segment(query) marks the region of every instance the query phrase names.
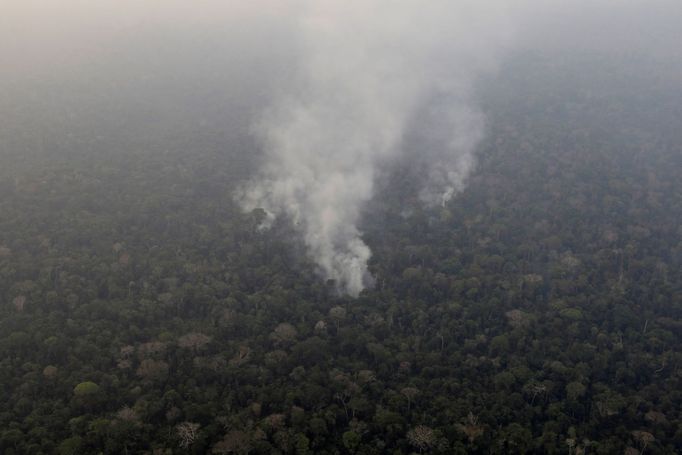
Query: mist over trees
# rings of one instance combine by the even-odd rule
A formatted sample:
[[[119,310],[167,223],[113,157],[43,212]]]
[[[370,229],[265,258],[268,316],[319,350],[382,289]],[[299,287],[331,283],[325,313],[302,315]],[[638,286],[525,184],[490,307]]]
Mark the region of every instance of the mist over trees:
[[[0,35],[18,34],[22,47],[2,40],[0,54],[8,69],[0,78],[0,452],[4,454],[313,454],[458,453],[673,454],[682,452],[682,194],[681,67],[674,41],[675,10],[664,1],[642,9],[635,1],[584,10],[546,6],[528,25],[518,44],[470,86],[486,124],[475,154],[477,162],[460,193],[444,204],[423,204],[423,191],[432,173],[419,150],[430,142],[417,118],[404,138],[405,158],[378,165],[372,195],[358,214],[357,229],[372,254],[366,266],[374,281],[355,298],[338,292],[338,282],[326,280],[292,216],[271,220],[263,209],[245,211],[235,194],[261,170],[265,155],[251,123],[281,86],[296,79],[287,70],[300,55],[290,37],[295,7],[282,8],[256,21],[258,7],[239,6],[228,21],[216,11],[174,6],[158,14],[124,16],[118,7],[70,19],[72,27],[58,32],[48,18],[57,1],[44,11],[44,36],[21,34],[19,25],[37,22],[26,7],[11,6]],[[75,47],[68,36],[87,37],[84,18],[107,29]],[[253,51],[223,38],[246,37]],[[53,55],[37,50],[51,36]]]

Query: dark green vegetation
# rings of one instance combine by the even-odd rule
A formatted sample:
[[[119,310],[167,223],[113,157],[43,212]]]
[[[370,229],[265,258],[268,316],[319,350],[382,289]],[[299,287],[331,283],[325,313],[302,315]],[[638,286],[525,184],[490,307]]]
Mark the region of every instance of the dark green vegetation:
[[[23,163],[7,153],[0,174],[0,446],[2,454],[177,453],[462,453],[673,454],[682,451],[682,205],[682,134],[678,128],[682,98],[677,86],[664,79],[613,81],[608,64],[590,80],[569,66],[527,58],[485,89],[490,126],[478,169],[466,191],[444,208],[426,210],[416,202],[417,188],[404,185],[415,177],[398,169],[366,212],[365,238],[375,253],[371,265],[378,283],[356,300],[334,296],[333,285],[319,281],[286,222],[263,234],[257,231],[259,213],[241,214],[229,195],[249,167],[232,157],[239,145],[220,153],[186,143],[168,152],[86,152],[62,158]]]

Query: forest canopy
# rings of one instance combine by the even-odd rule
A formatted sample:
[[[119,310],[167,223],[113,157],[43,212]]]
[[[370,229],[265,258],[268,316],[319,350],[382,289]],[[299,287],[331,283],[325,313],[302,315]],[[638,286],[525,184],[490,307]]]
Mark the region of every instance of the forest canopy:
[[[28,40],[25,55],[0,38],[0,59],[16,62],[0,79],[0,378],[0,454],[530,454],[682,454],[682,224],[682,89],[679,50],[658,45],[678,30],[668,21],[644,40],[624,26],[597,40],[604,13],[581,22],[585,34],[564,38],[566,16],[584,18],[591,9],[535,22],[526,44],[495,63],[476,61],[485,71],[457,79],[468,88],[461,100],[458,83],[431,94],[437,107],[410,112],[410,125],[424,125],[449,111],[437,102],[456,100],[461,123],[473,131],[457,153],[466,160],[459,175],[438,174],[453,190],[433,205],[424,196],[444,156],[429,150],[451,136],[430,137],[417,128],[405,132],[402,153],[381,155],[353,186],[356,205],[331,221],[350,221],[337,243],[315,242],[294,210],[269,211],[282,201],[261,197],[267,204],[245,207],[242,194],[269,159],[251,119],[284,84],[296,85],[290,66],[300,54],[289,39],[293,20],[277,9],[256,23],[231,20],[236,36],[250,38],[251,52],[222,39],[220,21],[202,9],[172,10],[185,19],[179,32],[168,26],[179,19],[167,11],[139,23],[123,20],[115,10],[99,11],[90,25],[72,17],[78,31],[121,19],[92,41],[68,41],[74,31],[40,15],[46,28],[30,39],[55,40],[42,60]],[[376,106],[401,106],[400,90],[388,89],[381,97],[357,98],[354,84],[339,93],[319,92],[354,114],[374,113]],[[359,250],[361,281],[351,281],[319,256]],[[396,80],[382,72],[402,58],[379,60],[377,91]],[[291,184],[302,211],[312,206],[309,189]],[[17,33],[26,19],[17,5],[12,28],[0,28],[0,37]],[[622,26],[633,16],[630,6],[607,15]],[[349,144],[355,126],[331,116]],[[442,41],[428,35],[413,47],[401,40],[401,52]],[[653,7],[632,30],[645,30],[659,10]],[[340,51],[321,65],[343,72]]]

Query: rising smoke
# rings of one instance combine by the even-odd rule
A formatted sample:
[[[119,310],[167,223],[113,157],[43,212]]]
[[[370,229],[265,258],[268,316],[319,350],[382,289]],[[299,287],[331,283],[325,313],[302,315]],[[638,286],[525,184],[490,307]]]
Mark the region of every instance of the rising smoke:
[[[340,292],[356,297],[372,280],[366,266],[372,253],[362,239],[358,226],[362,206],[372,197],[375,176],[379,167],[391,160],[417,155],[429,164],[429,180],[421,195],[426,204],[443,204],[464,187],[465,181],[474,164],[474,151],[482,135],[484,120],[472,99],[472,85],[476,76],[493,68],[500,46],[507,41],[510,31],[501,7],[484,6],[474,1],[431,0],[427,3],[408,0],[310,0],[302,9],[297,25],[302,52],[299,60],[295,88],[281,94],[255,126],[267,157],[260,173],[240,192],[240,200],[247,211],[261,206],[273,217],[287,215],[299,227],[310,253],[324,276],[335,281]],[[406,150],[403,138],[418,119],[419,135],[429,139],[418,148]]]

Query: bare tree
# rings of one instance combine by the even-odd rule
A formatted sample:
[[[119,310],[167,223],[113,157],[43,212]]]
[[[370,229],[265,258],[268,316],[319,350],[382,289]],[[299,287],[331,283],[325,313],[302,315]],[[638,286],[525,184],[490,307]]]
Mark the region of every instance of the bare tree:
[[[237,352],[228,363],[233,366],[240,366],[248,362],[251,354],[251,350],[248,346],[240,345]]]
[[[58,368],[57,367],[52,365],[47,365],[43,370],[43,375],[44,377],[49,379],[53,379],[57,376],[58,372]]]
[[[135,350],[135,347],[131,345],[125,345],[127,346],[122,346],[120,349],[120,357],[124,359],[131,357]]]
[[[334,306],[336,307],[331,308],[329,312],[329,314],[332,320],[336,323],[337,329],[337,331],[340,325],[340,324],[346,317],[347,312],[346,311],[343,307],[339,306]]]
[[[167,345],[166,343],[158,341],[152,341],[141,344],[138,348],[137,351],[140,358],[144,358],[162,354],[166,351]]]
[[[252,449],[251,438],[249,434],[240,430],[232,430],[225,435],[222,440],[215,444],[212,448],[211,452],[215,454],[248,454]]]
[[[419,390],[417,388],[413,387],[406,387],[401,390],[401,394],[405,396],[407,398],[408,404],[407,409],[409,413],[410,410],[412,401],[413,401],[415,397],[419,394]]]
[[[645,431],[633,431],[632,434],[634,438],[638,443],[640,447],[640,455],[644,454],[645,451],[648,445],[655,440],[654,436],[650,433]]]
[[[22,312],[26,303],[27,299],[25,295],[21,295],[16,297],[13,299],[13,304],[15,307],[17,311]]]
[[[369,370],[360,370],[357,374],[357,381],[361,384],[366,384],[372,382],[376,380],[376,376],[373,371]]]
[[[662,413],[654,410],[649,410],[645,415],[645,419],[655,424],[668,424],[668,421],[665,415],[665,414]]]
[[[546,385],[534,382],[530,382],[524,386],[524,392],[529,395],[531,395],[531,400],[530,405],[532,406],[535,400],[538,395],[546,395],[547,391]]]
[[[529,322],[527,314],[518,309],[513,309],[505,313],[509,323],[512,327],[517,328],[524,327]]]
[[[183,348],[189,348],[195,351],[203,347],[211,341],[211,337],[202,333],[196,332],[191,332],[179,338],[178,345]]]
[[[357,383],[351,379],[351,377],[345,373],[336,371],[336,372],[331,374],[331,380],[337,390],[334,396],[343,406],[347,419],[350,420],[351,416],[349,412],[349,401],[355,396],[360,393],[361,389]]]
[[[291,343],[295,340],[298,335],[296,328],[292,325],[288,323],[280,323],[271,334],[270,338],[274,340],[276,345],[286,345]]]
[[[286,422],[286,415],[279,413],[271,414],[265,417],[264,422],[268,428],[272,430],[273,432],[280,429],[284,427]]]
[[[176,433],[180,440],[180,448],[188,448],[193,444],[196,439],[200,425],[196,423],[186,421],[182,422],[176,426]]]
[[[169,370],[169,366],[166,362],[162,361],[158,361],[150,359],[144,359],[140,364],[136,372],[138,376],[142,377],[143,379],[150,380],[160,380],[166,378]]]
[[[456,424],[457,429],[461,431],[467,435],[470,444],[472,444],[477,438],[483,434],[484,430],[483,426],[479,425],[477,416],[476,416],[471,412],[469,412],[464,424]]]
[[[327,325],[325,321],[321,320],[320,320],[315,324],[314,329],[316,333],[325,333],[327,329]]]
[[[140,419],[135,410],[128,406],[124,406],[123,408],[119,410],[116,414],[116,418],[121,421],[130,423],[134,425],[138,425],[140,423]]]
[[[436,438],[434,431],[429,427],[422,425],[420,425],[408,431],[407,436],[408,441],[414,446],[419,449],[420,453],[425,450],[429,449],[435,444]]]

